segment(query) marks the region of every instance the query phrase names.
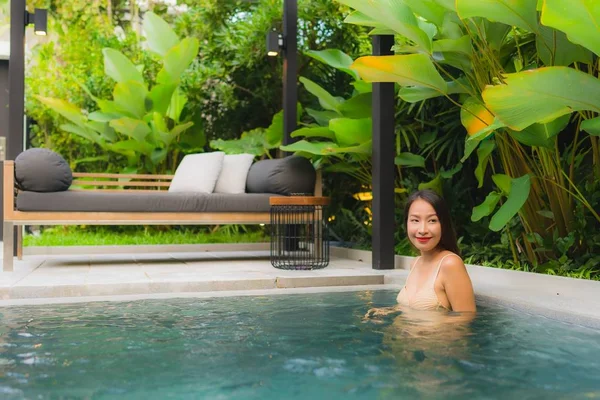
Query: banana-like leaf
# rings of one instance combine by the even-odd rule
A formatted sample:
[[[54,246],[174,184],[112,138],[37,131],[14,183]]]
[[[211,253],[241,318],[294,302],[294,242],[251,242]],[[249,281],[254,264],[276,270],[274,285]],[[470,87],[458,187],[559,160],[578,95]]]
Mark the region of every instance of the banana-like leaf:
[[[328,92],[320,86],[314,82],[304,77],[300,77],[299,80],[309,92],[318,98],[320,104],[324,109],[337,112],[339,113],[338,109],[342,102],[337,98],[333,96]]]
[[[364,80],[359,80],[351,83],[352,87],[353,85],[355,89],[358,93],[371,93],[372,91],[372,83],[363,81]]]
[[[348,55],[340,50],[336,49],[328,49],[326,50],[318,51],[310,50],[304,53],[308,56],[334,68],[344,72],[352,76],[355,80],[359,80],[360,78],[357,72],[350,69],[350,67],[354,60]]]
[[[372,139],[372,122],[371,118],[358,119],[340,118],[330,120],[329,129],[335,133],[336,143],[341,147],[364,144]]]
[[[287,152],[303,152],[316,155],[325,155],[331,152],[331,150],[339,147],[336,143],[330,142],[310,142],[303,140],[299,141],[289,145],[281,146],[280,149]]]
[[[416,14],[433,23],[438,26],[442,26],[443,25],[445,14],[449,11],[434,0],[404,0],[404,3]]]
[[[434,0],[432,1],[450,11],[456,12],[456,9],[455,0]]]
[[[395,159],[395,164],[400,166],[409,167],[416,167],[425,168],[425,158],[419,155],[408,152],[402,152],[397,155]]]
[[[489,227],[492,231],[500,231],[520,210],[525,203],[529,195],[531,184],[530,175],[525,175],[518,178],[512,179],[511,182],[510,193],[506,201],[494,215],[491,219]]]
[[[344,117],[349,118],[359,119],[364,118],[370,118],[372,115],[372,93],[363,93],[355,96],[347,100],[338,106],[338,110]]]
[[[593,76],[571,68],[561,67],[548,67],[506,75],[505,84],[494,86],[488,86],[483,93],[483,98],[487,106],[496,116],[500,120],[513,130],[521,130],[535,123],[546,123],[571,112],[587,110],[600,112],[600,79]]]
[[[316,121],[318,125],[326,127],[328,126],[331,119],[337,118],[341,115],[339,113],[332,111],[324,111],[314,110],[306,107],[307,114],[312,117]]]
[[[600,3],[596,0],[544,0],[542,9],[541,20],[542,24],[555,28],[565,33],[570,41],[583,46],[600,56]]]
[[[174,126],[169,133],[172,138],[175,138],[194,125],[194,124],[195,123],[190,121],[185,123]]]
[[[456,0],[456,10],[461,19],[477,17],[482,17],[492,21],[500,22],[510,26],[516,26],[530,32],[536,32],[538,28],[536,5],[537,5],[537,0]]]
[[[362,156],[358,158],[363,158],[366,154],[367,156],[372,154],[372,141],[369,140],[356,146],[342,147],[326,149],[325,152],[326,154],[330,153],[335,154],[356,154]]]
[[[386,26],[382,23],[358,11],[354,11],[348,15],[344,21],[345,23],[357,25],[361,26],[365,26],[379,28],[385,28]]]
[[[163,148],[157,148],[152,151],[150,155],[150,159],[154,165],[158,165],[159,164],[165,160],[168,154],[168,153],[167,149]]]
[[[181,113],[184,107],[188,100],[186,96],[178,87],[174,92],[171,98],[170,104],[166,114],[167,116],[177,123],[180,121]]]
[[[493,123],[495,119],[494,115],[490,113],[487,109],[481,102],[481,101],[473,97],[469,97],[462,105],[460,115],[462,123],[470,136],[479,133],[484,129],[489,128]]]
[[[489,160],[492,152],[496,147],[494,141],[484,141],[477,150],[478,164],[475,170],[475,175],[478,181],[478,188],[481,188],[483,185],[483,181]]]
[[[335,140],[335,133],[327,127],[309,127],[307,128],[302,128],[295,131],[291,133],[291,137],[295,138],[296,137],[313,137],[326,138],[331,140]]]
[[[100,134],[103,139],[109,142],[113,142],[119,139],[114,129],[107,123],[109,122],[88,121],[85,126],[86,127],[91,129]]]
[[[179,83],[182,74],[191,64],[198,54],[199,48],[199,41],[195,38],[185,38],[167,52],[164,58],[164,65],[163,70],[160,71],[157,80],[159,83],[166,84]]]
[[[485,200],[479,205],[473,208],[472,212],[471,221],[476,222],[480,220],[484,217],[490,215],[494,210],[502,197],[501,193],[493,191],[487,195]]]
[[[104,122],[109,122],[110,120],[119,118],[123,115],[116,113],[105,113],[98,111],[94,112],[93,112],[88,115],[88,119],[91,121]]]
[[[357,59],[353,64],[352,68],[358,71],[363,80],[370,82],[395,82],[405,86],[411,86],[428,87],[444,94],[447,93],[447,84],[438,72],[429,57],[424,54],[410,54],[408,55],[382,56],[368,56]]]
[[[81,126],[85,124],[86,120],[82,113],[80,108],[69,102],[64,100],[52,98],[36,95],[35,98],[59,114],[75,124]]]
[[[530,146],[545,147],[545,148],[554,149],[554,140],[551,139],[561,132],[568,124],[571,115],[564,115],[551,122],[544,124],[536,123],[520,131],[509,130],[509,134],[518,141],[523,144]]]
[[[590,119],[583,121],[581,125],[581,129],[594,136],[600,136],[600,117],[595,117],[597,118]]]
[[[144,83],[142,74],[126,56],[117,50],[109,48],[105,48],[102,50],[104,57],[104,69],[106,74],[117,82],[135,81],[140,83]]]
[[[150,92],[148,96],[152,101],[152,110],[161,114],[166,114],[171,102],[174,93],[177,85],[173,83],[168,84],[158,84],[153,87]]]
[[[99,134],[93,131],[82,126],[71,124],[60,124],[60,129],[66,132],[72,133],[77,135],[87,140],[91,141],[100,145],[103,147],[105,144]]]
[[[154,147],[148,143],[135,140],[125,140],[109,145],[109,149],[112,151],[121,153],[124,151],[130,151],[150,156],[154,148]]]
[[[145,122],[127,117],[124,117],[119,119],[113,120],[109,122],[110,126],[118,132],[124,135],[132,138],[140,142],[145,142],[146,136],[151,132],[151,128]]]
[[[576,62],[591,64],[593,59],[592,52],[581,46],[572,43],[563,32],[542,25],[536,37],[536,47],[540,58],[546,66],[568,66]]]
[[[146,113],[146,96],[149,94],[145,85],[146,84],[135,81],[126,81],[124,82],[118,82],[113,89],[113,94],[114,102],[119,109],[126,111],[128,115],[141,120]]]
[[[413,103],[441,96],[445,93],[428,87],[415,87],[417,86],[410,87],[406,86],[401,88],[398,93],[398,96],[406,102]],[[447,86],[447,91],[445,94],[449,94],[468,93],[470,89],[469,84],[466,80],[458,79],[459,80],[446,82]]]
[[[496,185],[501,191],[504,195],[508,196],[511,192],[511,184],[512,180],[508,175],[504,174],[494,174],[493,176],[492,174],[492,179]]]
[[[167,22],[152,12],[145,12],[142,27],[146,37],[148,48],[155,53],[163,57],[167,54],[167,52],[179,42],[179,39]]]
[[[433,52],[451,52],[460,53],[470,57],[472,53],[471,39],[467,34],[458,39],[443,39],[437,40],[433,42]]]
[[[368,1],[362,0],[339,0],[337,1],[351,7],[365,15],[371,19],[377,21],[401,35],[411,40],[418,45],[427,53],[431,53],[431,40],[425,32],[419,27],[418,20],[410,8],[405,4],[403,0],[372,0]]]

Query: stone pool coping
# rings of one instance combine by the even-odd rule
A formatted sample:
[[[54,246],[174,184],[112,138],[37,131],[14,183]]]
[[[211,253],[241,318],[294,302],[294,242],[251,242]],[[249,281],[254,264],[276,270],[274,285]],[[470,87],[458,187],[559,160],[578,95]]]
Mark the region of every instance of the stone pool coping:
[[[396,270],[372,270],[370,252],[332,247],[332,264],[324,270],[308,271],[283,271],[272,268],[266,258],[268,244],[242,244],[163,246],[121,246],[62,248],[26,248],[24,261],[15,261],[15,273],[0,273],[0,307],[9,305],[93,301],[122,301],[127,299],[210,296],[279,294],[318,291],[399,289],[405,282],[411,257],[395,256]],[[600,282],[468,265],[478,301],[494,303],[559,320],[600,329]]]

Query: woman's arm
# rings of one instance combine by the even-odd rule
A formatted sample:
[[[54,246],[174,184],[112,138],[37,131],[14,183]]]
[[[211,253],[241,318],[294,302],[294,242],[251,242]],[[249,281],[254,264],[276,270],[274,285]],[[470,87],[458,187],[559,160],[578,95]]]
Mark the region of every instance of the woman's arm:
[[[472,312],[476,311],[475,299],[471,281],[463,261],[458,257],[448,257],[444,262],[442,266],[443,284],[446,295],[451,306],[452,311],[461,312]]]

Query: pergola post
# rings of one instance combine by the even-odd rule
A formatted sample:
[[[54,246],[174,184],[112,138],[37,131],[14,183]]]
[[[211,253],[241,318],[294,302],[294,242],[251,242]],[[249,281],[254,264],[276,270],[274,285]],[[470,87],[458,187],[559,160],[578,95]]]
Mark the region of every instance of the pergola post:
[[[298,59],[297,54],[297,21],[298,15],[297,0],[284,0],[283,21],[283,107],[284,131],[283,144],[288,145],[292,143],[291,133],[297,129],[297,101],[298,97],[297,80]]]
[[[395,253],[394,246],[395,223],[394,184],[395,173],[394,154],[395,145],[394,124],[394,112],[395,108],[394,93],[394,83],[373,83],[372,119],[373,125],[372,133],[373,137],[372,168],[372,191],[373,195],[372,206],[372,269],[394,269],[395,265],[394,260]],[[372,40],[373,50],[373,55],[379,56],[386,55],[393,55],[394,35],[375,35]]]

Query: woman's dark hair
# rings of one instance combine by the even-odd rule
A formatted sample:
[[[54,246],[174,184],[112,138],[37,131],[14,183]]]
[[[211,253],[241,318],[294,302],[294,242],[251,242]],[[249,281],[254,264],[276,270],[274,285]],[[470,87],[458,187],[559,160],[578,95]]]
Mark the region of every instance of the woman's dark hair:
[[[413,192],[408,198],[405,206],[404,215],[404,223],[406,228],[408,222],[409,210],[413,202],[418,199],[421,199],[429,203],[434,209],[440,222],[442,230],[441,238],[438,247],[452,252],[460,256],[460,252],[449,211],[444,199],[433,190],[426,189]]]

